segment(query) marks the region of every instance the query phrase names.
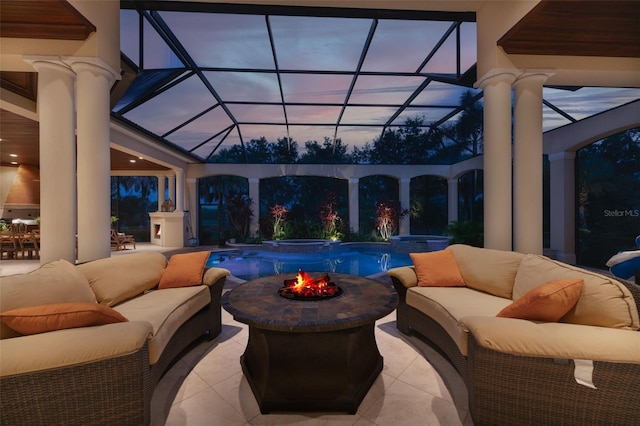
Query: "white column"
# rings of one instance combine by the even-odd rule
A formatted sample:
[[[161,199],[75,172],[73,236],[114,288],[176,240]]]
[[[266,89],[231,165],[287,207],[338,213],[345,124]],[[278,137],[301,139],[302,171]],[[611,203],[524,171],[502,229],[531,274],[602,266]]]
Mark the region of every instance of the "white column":
[[[157,199],[158,206],[157,211],[161,213],[162,204],[163,204],[165,200],[166,184],[166,176],[162,175],[158,175],[160,176],[157,176],[158,182],[158,187],[157,191],[158,195],[158,201]]]
[[[70,68],[63,64],[35,57],[26,59],[38,72],[38,90],[40,178],[40,191],[41,237],[40,260],[42,264],[60,259],[75,263],[76,257],[76,174],[74,102],[74,83],[75,75]]]
[[[176,199],[175,195],[176,183],[176,179],[175,175],[169,175],[168,177],[167,175],[168,183],[168,199],[172,200],[172,203],[173,201],[175,206]]]
[[[77,177],[78,199],[78,261],[83,262],[110,257],[110,216],[111,202],[110,179],[110,90],[116,75],[102,64],[75,59],[69,63],[77,76]]]
[[[411,178],[400,178],[399,199],[401,208],[406,209],[410,208],[410,186]],[[402,219],[400,220],[399,229],[399,234],[402,235],[406,234],[410,234],[410,219],[408,214]]]
[[[542,88],[549,75],[542,73],[527,73],[518,77],[514,84],[514,164],[513,168],[514,178],[513,193],[514,201],[513,214],[514,250],[525,253],[543,254],[543,165],[542,114]]]
[[[348,178],[348,197],[349,219],[349,227],[353,232],[358,233],[359,231],[359,178]]]
[[[458,220],[458,178],[447,178],[448,190],[448,223],[454,222]]]
[[[175,205],[176,211],[184,211],[184,173],[182,169],[175,170],[176,175],[175,190]]]
[[[484,144],[484,247],[502,250],[512,250],[512,183],[511,138],[511,84],[515,78],[513,70],[500,71],[496,70],[489,75],[482,78],[477,84],[484,89],[484,117],[483,122]]]
[[[575,152],[560,152],[549,155],[550,167],[550,180],[551,184],[550,191],[550,248],[556,250],[556,258],[560,261],[572,264],[576,263],[575,242],[576,217],[575,206]]]
[[[250,235],[257,235],[259,231],[259,219],[260,211],[259,213],[260,199],[260,186],[259,188],[260,178],[248,178],[249,186],[249,197],[253,203],[251,206],[253,213],[251,220],[250,229]]]

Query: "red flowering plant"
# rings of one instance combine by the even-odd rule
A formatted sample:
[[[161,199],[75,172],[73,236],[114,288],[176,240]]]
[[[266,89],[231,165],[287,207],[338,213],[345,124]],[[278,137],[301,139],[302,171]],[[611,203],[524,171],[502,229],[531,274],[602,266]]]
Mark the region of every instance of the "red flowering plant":
[[[399,201],[393,200],[386,200],[376,204],[377,225],[377,229],[384,241],[388,241],[390,237],[394,234],[402,218],[408,214],[409,210],[407,209],[403,209]]]
[[[319,214],[323,229],[323,238],[335,240],[341,239],[342,235],[338,230],[342,220],[334,208],[336,204],[336,194],[332,192],[327,195],[325,202],[321,205]]]
[[[288,209],[283,206],[277,204],[272,206],[270,210],[272,216],[274,220],[273,229],[273,239],[276,240],[283,239],[285,235],[284,225],[286,220],[286,214],[288,213]]]

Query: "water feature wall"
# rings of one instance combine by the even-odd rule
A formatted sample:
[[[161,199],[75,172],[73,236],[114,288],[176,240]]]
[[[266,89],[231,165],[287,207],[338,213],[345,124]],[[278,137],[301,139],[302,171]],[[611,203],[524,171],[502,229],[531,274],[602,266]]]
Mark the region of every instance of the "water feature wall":
[[[271,240],[263,241],[261,249],[273,252],[286,253],[322,253],[340,250],[342,242],[338,240],[306,239],[292,239],[290,240]]]
[[[436,251],[445,249],[450,244],[450,237],[445,236],[427,235],[401,235],[399,236],[392,236],[390,242],[390,247],[392,251],[400,253],[411,253]]]

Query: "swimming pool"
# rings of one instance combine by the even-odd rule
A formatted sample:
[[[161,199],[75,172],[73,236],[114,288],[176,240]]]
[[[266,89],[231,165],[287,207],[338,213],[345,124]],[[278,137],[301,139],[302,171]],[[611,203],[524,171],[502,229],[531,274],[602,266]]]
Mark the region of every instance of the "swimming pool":
[[[395,252],[381,248],[352,248],[322,253],[284,253],[253,249],[229,250],[212,252],[207,263],[207,267],[220,267],[228,269],[235,277],[245,280],[250,280],[264,276],[294,273],[300,270],[307,272],[330,272],[367,276],[378,274],[393,268],[413,264],[408,254]]]

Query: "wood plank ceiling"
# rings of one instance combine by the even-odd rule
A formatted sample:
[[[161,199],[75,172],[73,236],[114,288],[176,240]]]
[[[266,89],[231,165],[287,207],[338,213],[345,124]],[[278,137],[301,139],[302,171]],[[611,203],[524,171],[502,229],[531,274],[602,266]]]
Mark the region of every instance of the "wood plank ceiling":
[[[640,57],[640,1],[564,0],[543,0],[538,5],[499,40],[497,44],[510,54],[621,57]],[[65,0],[0,0],[0,37],[31,38],[49,38],[71,40],[85,40],[96,28]],[[9,157],[10,152],[18,155],[23,164],[38,165],[38,146],[39,140],[38,123],[7,111],[0,111],[0,164],[7,165],[16,159]],[[37,74],[0,72],[0,86],[28,98],[36,100]],[[143,160],[139,160],[129,155],[111,149],[111,170],[163,170],[162,166]],[[130,159],[136,159],[137,163],[131,163]]]

